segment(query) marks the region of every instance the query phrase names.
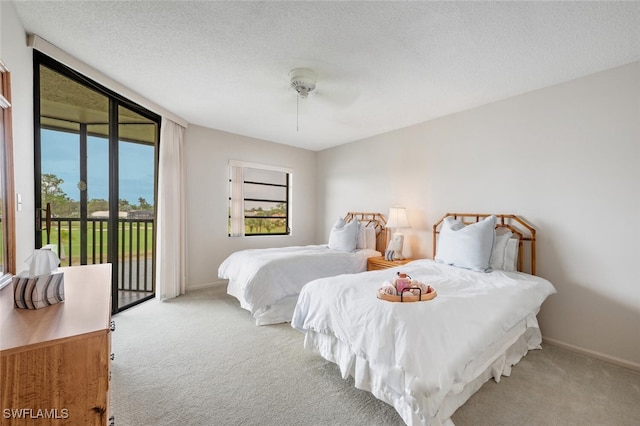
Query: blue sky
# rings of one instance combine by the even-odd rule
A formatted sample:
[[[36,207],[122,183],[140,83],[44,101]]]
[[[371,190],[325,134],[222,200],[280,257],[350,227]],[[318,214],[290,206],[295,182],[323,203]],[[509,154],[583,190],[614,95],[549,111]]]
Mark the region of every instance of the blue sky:
[[[79,197],[78,183],[79,179],[79,138],[77,134],[47,130],[42,130],[41,153],[43,174],[52,173],[65,181],[61,186],[64,192],[72,199],[78,201]],[[126,142],[121,142],[119,150],[120,166],[119,198],[128,200],[130,204],[137,204],[140,196],[153,205],[154,158],[152,146]],[[88,142],[88,199],[108,199],[108,148],[107,141],[101,138],[89,137]]]

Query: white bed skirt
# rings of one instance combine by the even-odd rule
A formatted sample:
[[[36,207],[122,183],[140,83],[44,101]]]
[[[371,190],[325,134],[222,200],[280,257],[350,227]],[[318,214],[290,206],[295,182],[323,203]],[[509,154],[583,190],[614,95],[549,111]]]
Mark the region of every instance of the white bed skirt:
[[[268,325],[291,322],[296,303],[297,304],[298,294],[280,300],[276,303],[265,308],[257,310],[251,314],[255,320],[257,326]],[[239,285],[233,280],[229,280],[226,293],[238,299],[241,308],[251,312],[251,307],[244,297],[243,292]]]
[[[312,350],[331,362],[335,363],[339,366],[343,379],[352,376],[357,388],[370,392],[377,398],[393,406],[407,425],[440,426],[454,424],[449,417],[462,405],[487,381],[492,377],[497,383],[502,376],[509,376],[513,365],[517,364],[529,350],[541,348],[541,335],[535,315],[532,314],[507,333],[467,366],[465,377],[469,377],[468,381],[455,386],[436,407],[428,407],[438,402],[431,401],[426,395],[417,395],[404,388],[404,373],[400,368],[394,369],[373,365],[361,354],[354,354],[352,349],[334,336],[310,330],[306,332],[304,345],[306,349]],[[435,416],[429,417],[424,414],[430,411],[435,412]]]

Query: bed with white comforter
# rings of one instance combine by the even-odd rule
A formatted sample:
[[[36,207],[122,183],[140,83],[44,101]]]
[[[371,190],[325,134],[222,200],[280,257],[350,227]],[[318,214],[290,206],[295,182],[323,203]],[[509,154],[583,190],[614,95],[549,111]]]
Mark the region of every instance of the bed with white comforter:
[[[308,282],[318,278],[365,271],[367,267],[367,258],[381,256],[381,252],[371,249],[360,249],[349,251],[331,249],[326,245],[295,246],[275,248],[242,250],[231,254],[219,267],[218,277],[229,280],[227,292],[239,300],[241,307],[251,312],[258,325],[263,325],[290,322],[300,290]]]
[[[496,270],[488,273],[459,268],[429,260],[417,260],[397,268],[319,279],[308,283],[300,293],[291,326],[305,333],[304,346],[339,366],[343,377],[353,376],[357,387],[368,391],[394,407],[408,425],[430,425],[451,424],[450,416],[491,376],[497,381],[531,349],[541,348],[541,335],[536,317],[543,301],[557,290],[545,279],[525,273]],[[377,299],[377,289],[394,277],[399,270],[435,288],[438,294],[433,300],[413,303],[395,303]]]

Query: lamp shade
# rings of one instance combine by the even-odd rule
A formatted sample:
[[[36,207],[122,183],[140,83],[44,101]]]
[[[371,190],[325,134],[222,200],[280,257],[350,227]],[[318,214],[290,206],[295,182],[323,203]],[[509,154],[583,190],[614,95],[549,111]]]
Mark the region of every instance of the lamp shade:
[[[392,207],[389,211],[388,219],[385,227],[392,228],[409,228],[410,226],[407,218],[406,211],[405,207]]]

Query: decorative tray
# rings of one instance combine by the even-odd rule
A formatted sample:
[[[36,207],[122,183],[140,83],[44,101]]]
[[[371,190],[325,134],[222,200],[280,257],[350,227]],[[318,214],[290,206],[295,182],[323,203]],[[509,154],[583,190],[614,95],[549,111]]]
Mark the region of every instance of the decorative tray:
[[[431,292],[419,295],[405,296],[391,295],[378,291],[377,295],[379,299],[391,302],[409,302],[426,301],[434,299],[437,295],[435,288]]]

